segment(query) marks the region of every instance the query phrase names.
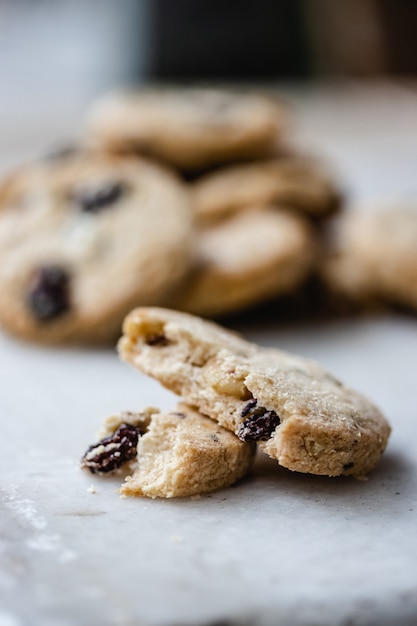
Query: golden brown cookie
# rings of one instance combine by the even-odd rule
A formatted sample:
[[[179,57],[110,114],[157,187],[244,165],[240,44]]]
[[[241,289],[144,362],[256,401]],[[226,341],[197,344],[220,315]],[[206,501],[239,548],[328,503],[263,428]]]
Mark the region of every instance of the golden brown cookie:
[[[49,342],[86,342],[107,341],[118,336],[123,317],[136,304],[163,303],[188,270],[192,238],[192,219],[188,195],[181,182],[171,172],[149,162],[132,157],[117,157],[79,152],[71,155],[38,163],[24,168],[0,184],[0,288],[1,294],[0,323],[12,333],[26,339]]]
[[[203,222],[215,220],[225,215],[233,213],[253,204],[263,204],[274,203],[297,209],[307,215],[315,217],[323,217],[332,213],[338,208],[341,198],[340,192],[331,177],[324,168],[312,160],[294,157],[285,157],[276,159],[226,167],[197,179],[192,187],[192,198],[197,218]]]
[[[268,299],[291,291],[297,288],[307,276],[315,259],[315,238],[310,225],[305,218],[280,208],[266,206],[242,211],[219,222],[201,227],[196,232],[196,261],[194,270],[183,290],[179,289],[170,306],[174,308],[205,316],[221,315],[227,313],[235,312]]]
[[[145,373],[155,378],[185,401],[233,432],[244,441],[256,441],[262,450],[285,467],[294,471],[333,476],[344,475],[363,477],[374,467],[385,447],[390,433],[390,426],[378,408],[360,394],[348,388],[314,362],[276,349],[262,348],[215,324],[187,314],[165,309],[151,308],[140,308],[131,312],[124,322],[124,335],[119,343],[121,357]]]
[[[82,459],[82,465],[95,473],[109,473],[124,467],[130,473],[121,488],[122,495],[172,498],[204,494],[230,485],[245,475],[251,466],[256,446],[249,442],[243,442],[228,430],[184,404],[179,404],[172,412],[161,412],[153,407],[137,413],[125,412],[107,419],[99,435],[101,440],[89,448]]]
[[[331,253],[323,260],[322,273],[330,288],[356,300],[369,301],[381,300],[395,304],[417,309],[417,207],[405,206],[400,203],[398,207],[383,208],[379,210],[356,210],[346,215],[337,226],[336,240]]]
[[[90,139],[111,150],[135,150],[163,159],[181,169],[193,170],[236,159],[268,155],[283,129],[284,115],[282,107],[271,100],[256,94],[238,94],[221,90],[197,88],[178,89],[150,89],[132,92],[110,94],[96,103],[89,116],[88,125]]]

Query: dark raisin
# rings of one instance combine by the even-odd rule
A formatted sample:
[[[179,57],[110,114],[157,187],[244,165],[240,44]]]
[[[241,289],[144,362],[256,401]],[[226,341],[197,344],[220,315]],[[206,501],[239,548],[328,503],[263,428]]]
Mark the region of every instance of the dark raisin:
[[[87,468],[93,473],[107,473],[116,470],[126,463],[134,459],[136,455],[139,437],[141,433],[139,428],[130,424],[124,423],[111,435],[92,445],[88,448],[81,461],[81,466]]]
[[[151,335],[147,335],[145,339],[145,343],[150,346],[154,346],[163,347],[169,345],[169,340],[162,334],[149,334]]]
[[[29,308],[38,321],[45,322],[63,315],[70,309],[70,279],[68,273],[62,268],[58,266],[45,266],[38,271],[30,285],[27,299],[27,303]]]
[[[353,468],[354,464],[353,462],[350,462],[343,465],[343,470],[348,470],[352,468]]]
[[[186,415],[184,413],[180,412],[173,412],[170,414],[180,418],[181,419],[185,419],[186,417]]]
[[[242,417],[244,417],[257,405],[257,401],[254,397],[247,402],[242,409],[241,414]]]
[[[79,206],[83,212],[92,213],[96,213],[113,205],[126,191],[126,186],[124,183],[115,181],[111,182],[97,184],[93,184],[79,188],[74,190],[71,197]]]
[[[280,423],[280,418],[276,412],[271,410],[268,410],[264,407],[257,407],[257,399],[252,399],[242,407],[241,416],[247,418],[245,421],[241,423],[236,433],[239,438],[244,441],[254,440],[253,441],[265,440],[269,438],[272,433]]]

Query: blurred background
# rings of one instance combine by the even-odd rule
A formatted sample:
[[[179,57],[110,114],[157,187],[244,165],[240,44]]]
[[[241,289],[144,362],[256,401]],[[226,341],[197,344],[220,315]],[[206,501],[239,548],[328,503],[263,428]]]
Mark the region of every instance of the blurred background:
[[[311,80],[329,78],[411,76],[417,73],[417,4],[412,0],[263,0],[131,0],[0,0],[0,111],[24,109],[58,105],[72,107],[81,105],[99,93],[116,85],[156,81],[229,81]]]
[[[175,0],[0,0],[0,167],[13,165],[36,156],[52,143],[64,142],[82,132],[82,124],[88,104],[100,94],[116,87],[151,82],[274,85],[296,105],[300,131],[331,158],[349,160],[348,166],[355,169],[359,183],[363,182],[363,163],[356,152],[350,159],[347,144],[354,130],[358,139],[367,134],[373,150],[382,153],[381,135],[391,136],[385,167],[408,149],[413,156],[417,129],[416,87],[411,79],[417,75],[417,2],[411,0]],[[396,189],[410,188],[410,168],[416,166],[413,158],[406,161],[406,173],[398,172]],[[375,189],[371,162],[366,175]],[[362,85],[353,93],[351,85]]]

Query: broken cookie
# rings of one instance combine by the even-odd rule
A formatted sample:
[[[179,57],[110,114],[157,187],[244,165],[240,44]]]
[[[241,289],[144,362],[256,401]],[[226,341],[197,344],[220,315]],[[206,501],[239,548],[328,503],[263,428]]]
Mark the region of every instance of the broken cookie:
[[[177,394],[189,405],[194,406],[245,441],[257,441],[261,449],[289,470],[329,476],[348,475],[362,478],[373,468],[385,448],[390,432],[390,426],[378,408],[363,396],[345,386],[315,362],[275,349],[260,347],[215,324],[187,314],[160,308],[138,308],[130,313],[124,323],[124,334],[119,344],[121,357]]]
[[[230,485],[246,474],[251,465],[256,446],[249,442],[242,442],[231,432],[223,428],[217,423],[185,405],[180,404],[173,412],[162,412],[154,408],[148,408],[139,413],[125,412],[107,419],[99,435],[101,440],[88,448],[80,464],[94,473],[104,474],[123,468],[130,472],[121,488],[122,495],[127,495],[170,498],[196,495],[210,492]]]

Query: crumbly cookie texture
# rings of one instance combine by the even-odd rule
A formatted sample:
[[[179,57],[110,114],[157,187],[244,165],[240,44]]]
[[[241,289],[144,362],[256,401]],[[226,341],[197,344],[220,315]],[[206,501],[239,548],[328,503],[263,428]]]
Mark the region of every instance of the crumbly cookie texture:
[[[141,304],[163,304],[187,272],[191,255],[193,224],[188,194],[182,183],[170,171],[143,159],[83,152],[79,151],[45,160],[23,168],[0,183],[0,289],[2,296],[0,323],[11,332],[23,338],[43,342],[99,342],[112,340],[118,336],[123,318],[132,307]]]
[[[232,433],[190,407],[180,403],[172,412],[162,412],[152,407],[138,413],[125,412],[107,419],[100,433],[101,442],[90,447],[83,458],[82,465],[99,473],[115,470],[124,466],[130,472],[120,490],[122,495],[171,498],[203,494],[231,485],[247,473],[253,461],[255,446],[252,442],[242,442]],[[115,467],[114,458],[119,459],[120,465]]]
[[[304,217],[276,207],[253,207],[228,218],[197,230],[196,239],[196,263],[188,281],[184,283],[184,289],[178,291],[172,304],[173,308],[205,316],[218,315],[237,311],[265,300],[294,290],[308,275],[313,265],[316,255],[315,237],[311,226]]]
[[[192,170],[235,159],[262,156],[270,153],[283,129],[285,116],[282,107],[275,102],[259,95],[234,93],[220,90],[185,88],[158,90],[149,89],[135,92],[110,94],[98,101],[90,113],[87,125],[91,139],[112,150],[135,150],[161,158],[181,169]]]
[[[323,217],[335,212],[341,201],[341,194],[329,173],[317,163],[309,159],[293,157],[285,157],[247,164],[230,166],[206,175],[196,180],[192,188],[192,199],[197,218],[203,222],[214,220],[253,204],[277,203],[294,208],[312,217]]]
[[[326,259],[323,265],[322,272],[330,286],[354,298],[362,300],[378,299],[416,309],[417,305],[417,206],[401,206],[378,210],[351,211],[338,225],[334,253]]]
[[[390,426],[377,407],[360,394],[346,387],[314,362],[274,349],[262,348],[215,324],[187,314],[160,308],[140,308],[131,312],[124,322],[124,335],[119,343],[121,357],[145,373],[155,378],[185,401],[238,435],[242,440],[258,442],[261,449],[285,467],[294,471],[333,476],[350,475],[362,478],[374,467],[385,447],[390,433]]]

